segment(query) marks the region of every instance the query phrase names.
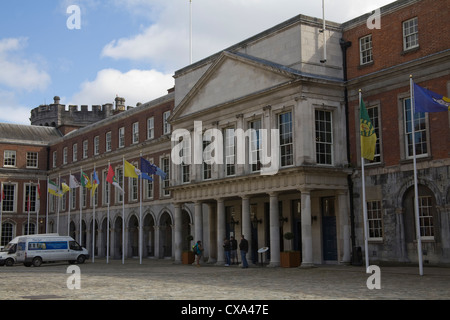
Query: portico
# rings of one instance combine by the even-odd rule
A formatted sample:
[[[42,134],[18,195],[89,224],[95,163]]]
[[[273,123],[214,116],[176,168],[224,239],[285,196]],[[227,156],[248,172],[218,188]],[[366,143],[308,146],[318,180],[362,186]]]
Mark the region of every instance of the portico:
[[[335,263],[350,263],[350,224],[348,212],[347,189],[347,172],[327,168],[305,167],[297,167],[281,170],[277,175],[271,176],[251,175],[171,187],[171,191],[175,202],[175,247],[180,249],[182,240],[181,206],[188,203],[194,203],[194,241],[203,240],[208,263],[224,264],[225,257],[222,245],[225,237],[232,235],[239,240],[242,233],[249,242],[248,261],[255,261],[254,250],[261,247],[269,247],[268,254],[263,257],[265,263],[276,268],[280,263],[280,253],[284,248],[288,250],[296,249],[302,252],[302,267],[310,267],[317,263],[332,262],[325,260],[323,240],[327,236],[322,226],[325,208],[322,208],[322,199],[332,199],[334,211],[331,215],[335,222],[335,242],[336,256]],[[299,238],[294,247],[281,237],[286,232],[294,232]],[[181,250],[175,250],[175,262],[181,263]],[[299,211],[296,203],[301,204]]]

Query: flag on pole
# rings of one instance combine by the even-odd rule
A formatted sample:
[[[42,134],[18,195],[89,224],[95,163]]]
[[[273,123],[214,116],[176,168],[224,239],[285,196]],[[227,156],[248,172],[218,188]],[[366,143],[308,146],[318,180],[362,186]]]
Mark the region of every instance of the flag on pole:
[[[424,88],[414,83],[414,93],[415,111],[416,113],[421,112],[437,112],[450,111],[450,98],[441,95]]]
[[[363,99],[360,99],[360,125],[361,147],[361,156],[364,158],[372,161],[374,159],[377,137],[366,108]]]
[[[79,173],[77,176],[76,174],[74,175],[71,174],[69,178],[69,187],[73,189],[73,188],[77,188],[81,186],[80,177]]]
[[[134,178],[139,178],[139,176],[141,173],[141,171],[133,166],[133,165],[125,160],[124,163],[124,175],[125,177]]]
[[[63,194],[68,193],[66,192],[70,191],[70,187],[64,182],[62,182],[61,185]]]
[[[48,192],[53,195],[58,197],[62,197],[62,192],[58,185],[52,181],[50,179],[48,182]]]
[[[160,168],[153,164],[152,164],[147,160],[141,157],[141,171],[145,173],[154,175],[155,174],[160,176],[164,179],[166,179],[167,175],[167,174],[160,169]],[[144,179],[146,178],[144,177],[143,177]]]
[[[141,157],[140,159],[141,169],[141,175],[142,179],[147,179],[145,180],[153,181],[153,179],[148,175],[151,174],[156,174],[157,169],[156,168],[156,167],[147,160]]]
[[[123,190],[117,180],[115,176],[115,173],[111,165],[110,165],[108,170],[108,174],[106,179],[108,183],[112,184],[113,185],[123,193]]]
[[[87,188],[90,189],[92,188],[92,186],[89,179],[88,175],[86,173],[82,172],[81,175],[81,184],[82,186]]]
[[[94,195],[95,191],[100,183],[100,180],[99,179],[96,171],[95,170],[93,174],[92,185],[92,195]]]

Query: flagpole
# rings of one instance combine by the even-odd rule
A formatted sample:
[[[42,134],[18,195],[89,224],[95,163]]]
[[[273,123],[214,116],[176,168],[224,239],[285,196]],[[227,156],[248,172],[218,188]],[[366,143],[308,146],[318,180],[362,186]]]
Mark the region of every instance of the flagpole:
[[[80,210],[79,217],[80,215],[79,224],[79,243],[82,247],[82,200],[83,186],[81,182],[82,178],[82,167],[80,167],[80,184],[79,203],[79,212]]]
[[[4,199],[3,196],[4,189],[3,191],[3,183],[4,182],[0,183],[0,247],[2,243],[2,229],[3,225],[2,222],[3,220],[2,213]]]
[[[57,213],[57,232],[59,235],[59,220],[60,208],[62,197],[58,197],[60,196],[56,197],[58,198]],[[57,185],[58,187],[58,192],[60,192],[60,173],[58,177],[58,181]]]
[[[31,191],[31,179],[29,183],[29,189],[28,187],[29,193],[28,191],[27,208],[28,217],[27,226],[27,235],[30,235],[30,211]]]
[[[363,208],[364,230],[364,239],[365,251],[366,273],[370,265],[369,264],[368,241],[369,231],[368,227],[367,206],[366,200],[365,179],[365,160],[363,156],[361,156],[361,160],[362,180],[362,193],[363,198],[362,200],[363,204]],[[359,93],[359,104],[361,108],[362,95],[362,91],[360,88]]]
[[[140,264],[142,264],[142,230],[143,232],[142,223],[142,198],[143,194],[142,189],[143,184],[142,181],[143,181],[142,176],[142,171],[141,169],[140,176],[139,186],[140,188],[140,215],[139,220],[140,218],[139,225],[139,248]],[[142,158],[142,150],[140,153],[140,158]]]
[[[49,176],[47,176],[47,184],[46,201],[46,223],[45,232],[47,235],[48,231],[48,219],[49,203]]]
[[[92,236],[92,263],[96,262],[95,261],[95,192],[94,185],[95,183],[94,178],[96,167],[95,162],[94,164],[93,178],[92,181],[93,181],[92,186],[92,192],[93,210],[93,217]]]
[[[124,257],[125,259],[125,158],[123,155],[123,171],[122,169],[123,177],[123,190],[122,209],[122,263],[123,265],[125,261]]]
[[[71,194],[70,181],[71,171],[69,171],[69,179],[68,183],[69,187],[69,197],[68,206],[69,206],[68,210],[67,229],[67,235],[70,236],[70,224],[71,206]]]
[[[192,41],[193,43],[192,30],[192,0],[190,0],[190,50],[190,64],[192,64],[193,60],[193,48]]]
[[[419,208],[418,184],[417,169],[416,156],[415,133],[415,106],[414,95],[413,78],[410,74],[410,83],[411,103],[412,133],[413,155],[414,177],[414,203],[415,215],[416,227],[417,247],[419,267],[419,273],[422,277],[423,275],[422,247],[420,228]]]
[[[36,205],[39,197],[39,206],[36,206],[35,204],[36,212],[36,222],[37,228],[36,226],[35,234],[39,234],[39,220],[40,202],[40,179],[38,179],[38,182],[36,192]]]
[[[110,210],[111,190],[110,183],[105,183],[108,185],[106,186],[108,189],[108,194],[107,213],[107,225],[106,229],[107,235],[106,254],[106,263],[109,264],[109,250],[110,234],[109,236],[110,230]],[[110,167],[110,161],[108,161],[108,171]]]

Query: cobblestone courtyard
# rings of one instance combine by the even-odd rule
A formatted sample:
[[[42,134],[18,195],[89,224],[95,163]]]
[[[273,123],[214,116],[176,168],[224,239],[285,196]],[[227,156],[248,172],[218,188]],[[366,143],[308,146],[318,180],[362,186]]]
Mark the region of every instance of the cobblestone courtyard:
[[[254,267],[243,269],[236,266],[228,267],[205,265],[199,268],[188,265],[176,265],[167,260],[146,260],[140,265],[138,260],[126,260],[124,265],[121,261],[113,260],[107,265],[105,260],[96,260],[94,264],[89,261],[80,266],[80,289],[69,289],[67,284],[70,276],[73,280],[74,274],[67,273],[69,264],[50,264],[37,268],[27,268],[21,265],[0,268],[0,300],[40,300],[44,299],[61,300],[281,300],[326,300],[419,299],[423,300],[450,299],[450,268],[425,267],[423,276],[418,276],[418,267],[381,267],[381,289],[368,290],[367,283],[370,274],[366,274],[363,267],[330,265],[310,269]]]

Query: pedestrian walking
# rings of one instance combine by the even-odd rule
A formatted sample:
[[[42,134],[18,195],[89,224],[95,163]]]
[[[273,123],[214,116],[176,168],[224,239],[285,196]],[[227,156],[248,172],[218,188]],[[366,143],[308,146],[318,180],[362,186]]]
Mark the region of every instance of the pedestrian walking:
[[[224,241],[223,246],[225,254],[226,262],[225,261],[225,266],[230,266],[230,261],[231,249],[231,245],[229,240],[227,239],[229,238],[225,238]]]
[[[248,263],[246,257],[246,256],[248,252],[248,242],[245,238],[244,235],[241,235],[241,240],[239,244],[240,253],[241,253],[242,268],[248,268]]]

